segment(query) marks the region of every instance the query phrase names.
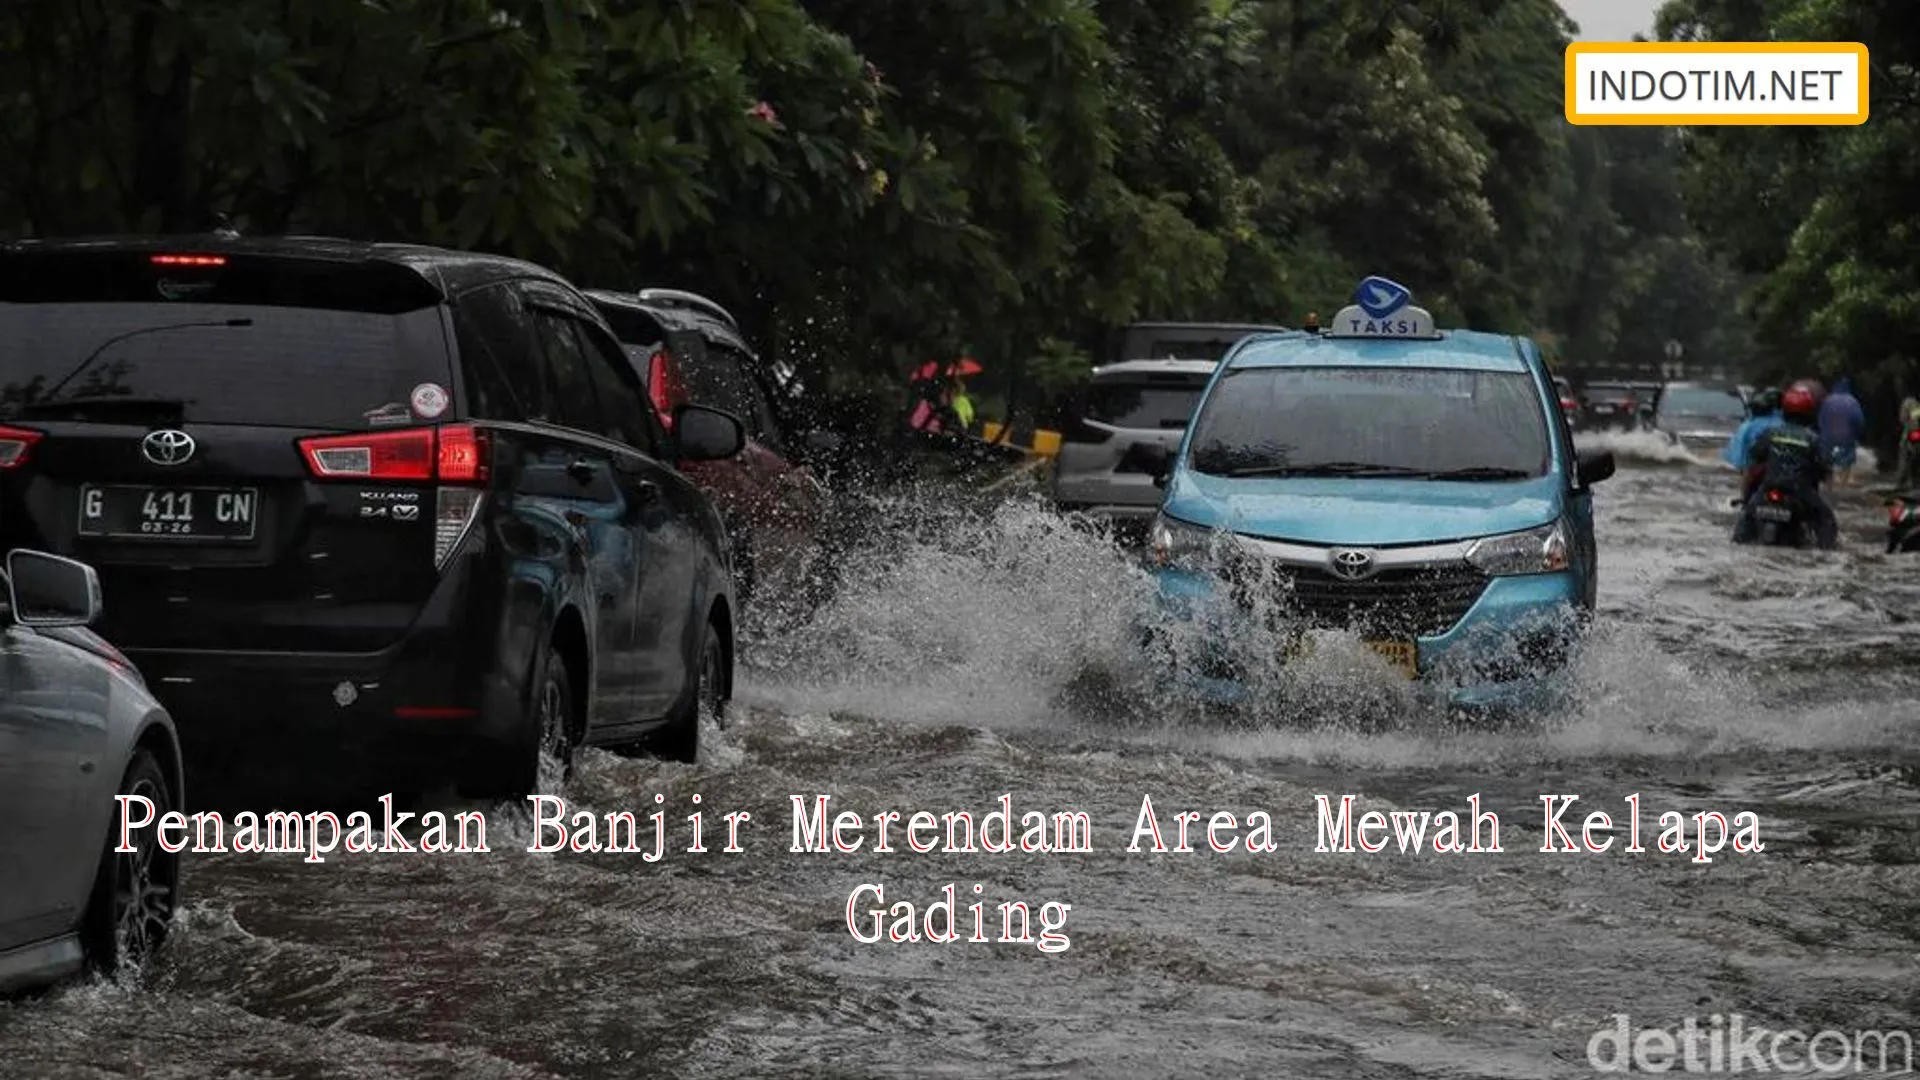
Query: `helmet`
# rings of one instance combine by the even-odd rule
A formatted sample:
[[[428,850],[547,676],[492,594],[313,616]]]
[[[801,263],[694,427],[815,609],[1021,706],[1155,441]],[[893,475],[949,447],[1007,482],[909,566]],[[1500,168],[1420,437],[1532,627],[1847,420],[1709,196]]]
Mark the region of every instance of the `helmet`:
[[[1803,389],[1810,395],[1816,408],[1824,399],[1827,393],[1826,389],[1819,381],[1812,379],[1802,379],[1793,383],[1790,389]]]
[[[1817,404],[1813,392],[1803,384],[1796,383],[1781,396],[1780,408],[1783,416],[1791,420],[1812,420],[1817,410]]]
[[[1765,415],[1778,411],[1781,405],[1782,393],[1777,387],[1767,387],[1754,394],[1749,402],[1755,415]]]

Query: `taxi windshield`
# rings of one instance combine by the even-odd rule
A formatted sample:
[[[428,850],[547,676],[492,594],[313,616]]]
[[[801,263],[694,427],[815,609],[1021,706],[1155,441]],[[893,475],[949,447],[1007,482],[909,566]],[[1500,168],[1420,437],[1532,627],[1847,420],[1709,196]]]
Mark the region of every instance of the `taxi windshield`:
[[[1527,373],[1435,368],[1279,367],[1238,369],[1225,374],[1204,405],[1192,439],[1191,466],[1196,472],[1220,476],[1331,476],[1454,480],[1519,480],[1544,476],[1550,465],[1550,443],[1535,383]]]

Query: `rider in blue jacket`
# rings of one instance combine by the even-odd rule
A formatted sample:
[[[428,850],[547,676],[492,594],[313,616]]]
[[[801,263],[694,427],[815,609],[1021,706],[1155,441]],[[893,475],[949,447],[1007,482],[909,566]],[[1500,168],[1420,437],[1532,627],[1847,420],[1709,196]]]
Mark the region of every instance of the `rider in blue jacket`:
[[[1754,463],[1750,459],[1753,447],[1760,437],[1783,422],[1779,414],[1780,390],[1770,387],[1757,392],[1751,400],[1749,417],[1737,430],[1722,453],[1723,460],[1735,469],[1744,471]]]

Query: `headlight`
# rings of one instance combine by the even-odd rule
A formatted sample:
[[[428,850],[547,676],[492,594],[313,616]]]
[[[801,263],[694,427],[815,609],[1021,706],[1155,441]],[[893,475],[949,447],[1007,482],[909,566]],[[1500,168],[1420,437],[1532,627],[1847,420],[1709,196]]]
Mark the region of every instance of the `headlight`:
[[[1478,569],[1491,576],[1511,576],[1558,572],[1568,568],[1569,537],[1562,521],[1551,525],[1521,532],[1485,538],[1476,542],[1468,552],[1467,561]]]
[[[1151,565],[1157,568],[1195,568],[1209,552],[1213,537],[1212,531],[1167,516],[1161,512],[1153,521],[1148,534],[1148,558]]]

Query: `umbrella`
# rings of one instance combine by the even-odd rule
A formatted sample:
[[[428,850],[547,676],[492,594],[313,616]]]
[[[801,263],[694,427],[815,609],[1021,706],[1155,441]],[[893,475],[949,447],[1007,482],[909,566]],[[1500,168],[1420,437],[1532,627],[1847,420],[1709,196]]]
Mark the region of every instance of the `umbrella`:
[[[964,377],[982,373],[984,369],[973,357],[963,357],[948,366],[946,374],[951,377]]]

